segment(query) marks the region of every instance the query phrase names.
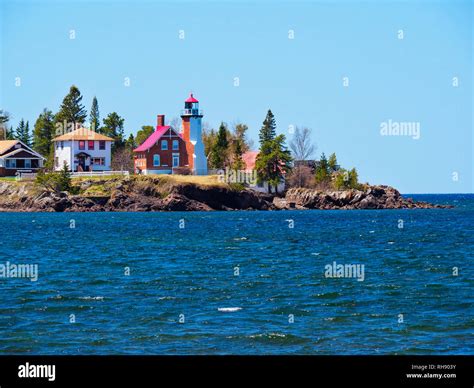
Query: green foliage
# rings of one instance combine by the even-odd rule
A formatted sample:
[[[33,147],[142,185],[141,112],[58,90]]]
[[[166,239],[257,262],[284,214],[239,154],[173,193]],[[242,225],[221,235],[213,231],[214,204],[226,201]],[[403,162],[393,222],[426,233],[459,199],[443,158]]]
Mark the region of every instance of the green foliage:
[[[211,129],[203,128],[202,136],[202,140],[203,142],[205,155],[207,156],[211,154],[214,143],[215,144],[217,137],[217,132],[213,129]],[[210,166],[211,162],[209,159],[209,164]]]
[[[324,153],[321,156],[319,163],[316,168],[315,173],[315,183],[318,185],[322,185],[329,184],[331,179],[330,169],[328,161]]]
[[[331,172],[335,172],[337,169],[338,168],[337,163],[337,158],[335,153],[332,153],[329,158],[328,163],[329,168]]]
[[[233,135],[232,146],[232,169],[237,170],[242,170],[245,168],[245,164],[242,158],[243,153],[249,150],[249,146],[246,139],[246,133],[248,129],[247,125],[239,123],[235,126]]]
[[[72,190],[71,175],[69,168],[65,162],[63,168],[58,172],[54,172],[46,173],[42,170],[38,171],[35,181],[35,184],[44,189],[55,192],[68,191],[70,192]]]
[[[225,168],[226,163],[229,149],[228,132],[227,126],[222,122],[217,133],[216,140],[212,147],[210,158],[210,163],[212,168],[220,169]]]
[[[100,123],[100,117],[98,103],[97,99],[94,95],[90,112],[90,129],[98,133],[103,133],[101,132]]]
[[[242,158],[243,152],[243,144],[241,140],[237,139],[235,139],[233,144],[232,161],[232,169],[237,170],[242,170],[245,168],[245,164]]]
[[[22,141],[25,145],[31,146],[31,137],[29,129],[29,124],[27,120],[26,124],[23,119],[21,119],[17,128],[14,135],[15,139]]]
[[[70,123],[74,124],[74,130],[79,122],[81,125],[87,117],[87,113],[82,103],[82,96],[78,88],[74,85],[72,85],[68,94],[64,98],[59,111],[55,116],[56,122],[62,122],[66,121],[69,125]]]
[[[119,116],[116,112],[111,112],[103,121],[104,126],[102,128],[102,133],[106,136],[110,137],[114,139],[114,143],[112,149],[114,151],[124,145],[124,119]]]
[[[290,151],[285,146],[285,135],[278,135],[272,140],[265,141],[261,146],[260,151],[257,157],[255,166],[257,173],[257,178],[258,182],[268,182],[270,189],[273,185],[276,193],[278,184],[284,179],[285,173],[289,172],[291,168],[290,165],[292,159]]]
[[[0,109],[0,125],[2,124],[6,124],[8,122],[10,118],[10,114],[4,110]]]
[[[55,134],[55,130],[54,119],[53,113],[45,108],[36,121],[34,126],[33,135],[33,149],[45,157],[49,156],[53,148],[53,144],[52,140]]]
[[[268,111],[266,117],[260,130],[259,137],[261,148],[265,142],[271,141],[275,138],[276,134],[276,124],[274,116],[270,109]]]
[[[135,139],[133,135],[134,134],[130,134],[128,138],[125,142],[125,147],[133,151],[137,146]]]
[[[154,131],[154,127],[152,126],[144,125],[146,126],[142,126],[141,130],[138,131],[136,136],[135,141],[138,146],[142,144]]]

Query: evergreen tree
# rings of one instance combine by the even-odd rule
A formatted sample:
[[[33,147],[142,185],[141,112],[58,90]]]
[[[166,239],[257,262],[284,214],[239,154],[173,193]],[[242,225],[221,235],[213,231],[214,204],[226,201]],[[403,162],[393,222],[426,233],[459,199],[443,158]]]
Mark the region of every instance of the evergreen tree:
[[[72,85],[68,94],[64,98],[59,111],[55,117],[57,122],[63,123],[64,121],[68,126],[72,125],[74,128],[68,128],[73,130],[77,129],[77,124],[83,124],[87,116],[87,112],[82,104],[82,96],[79,90],[76,86]],[[67,128],[63,128],[64,132],[66,132]]]
[[[285,135],[278,135],[272,140],[268,140],[263,143],[257,157],[255,166],[257,173],[257,179],[259,183],[267,182],[269,186],[269,190],[270,192],[273,185],[276,194],[278,192],[278,186],[284,178],[286,173],[291,169],[290,164],[292,160],[291,154],[285,145]]]
[[[135,140],[137,146],[141,145],[154,131],[155,130],[153,126],[145,125],[138,131]]]
[[[358,189],[359,188],[358,175],[356,168],[352,168],[349,172],[349,180],[348,184],[350,188]]]
[[[229,144],[228,139],[228,131],[226,125],[222,122],[219,128],[216,139],[211,151],[211,166],[216,169],[220,169],[225,168],[227,157]]]
[[[243,153],[242,146],[242,141],[238,139],[237,138],[234,142],[233,153],[233,157],[232,168],[235,170],[243,170],[245,167],[245,165],[242,158]]]
[[[15,134],[14,130],[12,126],[11,125],[9,130],[7,130],[7,136],[6,140],[15,140]]]
[[[270,109],[267,113],[267,114],[260,131],[259,136],[260,145],[262,146],[265,142],[270,141],[271,141],[275,138],[276,134],[276,124],[274,116]]]
[[[131,150],[135,149],[137,146],[135,139],[133,135],[134,134],[130,134],[128,138],[125,143],[125,146]]]
[[[98,103],[97,98],[94,96],[92,103],[90,114],[90,129],[98,133],[101,133],[100,122],[100,117]]]
[[[69,170],[69,168],[66,162],[64,162],[63,167],[59,172],[57,176],[57,186],[60,191],[70,191],[71,189],[71,174]]]
[[[31,145],[31,140],[29,130],[29,124],[27,120],[26,124],[23,119],[21,119],[17,128],[14,135],[15,139],[22,141],[25,144],[29,146]]]
[[[330,170],[328,161],[324,153],[323,153],[320,160],[315,172],[315,180],[317,184],[327,184],[330,180]]]
[[[103,134],[114,139],[113,151],[123,146],[124,144],[124,119],[119,116],[116,112],[111,112],[103,121],[104,125],[102,129]]]
[[[335,153],[332,153],[329,158],[328,161],[328,166],[331,172],[333,172],[337,171],[338,166],[337,165],[337,158]]]
[[[52,140],[55,135],[54,117],[51,111],[45,108],[36,121],[34,126],[33,135],[33,149],[43,156],[49,156],[52,150]]]

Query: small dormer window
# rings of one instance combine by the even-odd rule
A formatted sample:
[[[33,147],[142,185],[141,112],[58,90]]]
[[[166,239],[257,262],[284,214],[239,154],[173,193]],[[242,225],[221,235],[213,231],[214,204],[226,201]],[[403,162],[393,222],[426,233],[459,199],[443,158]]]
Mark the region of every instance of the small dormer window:
[[[168,150],[168,141],[166,140],[162,140],[161,143],[161,150]]]

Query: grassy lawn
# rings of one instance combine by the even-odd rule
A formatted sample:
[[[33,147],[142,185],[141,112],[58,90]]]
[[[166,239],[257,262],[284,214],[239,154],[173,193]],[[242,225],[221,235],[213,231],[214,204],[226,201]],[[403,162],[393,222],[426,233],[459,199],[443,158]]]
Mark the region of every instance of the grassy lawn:
[[[161,179],[166,180],[170,182],[183,183],[190,183],[198,185],[211,186],[227,186],[226,183],[218,181],[218,176],[216,175],[199,176],[195,175],[158,175]]]
[[[16,179],[16,177],[0,177],[0,181],[15,181]]]
[[[218,181],[218,176],[216,175],[199,176],[191,175],[182,175],[160,174],[155,175],[130,175],[130,178],[137,177],[135,178],[147,180],[147,178],[154,179],[158,178],[164,182],[171,183],[189,183],[198,185],[209,186],[226,186],[226,184]],[[99,181],[110,180],[119,178],[128,179],[128,177],[121,175],[106,175],[104,176],[95,176],[87,177],[89,176],[76,177],[72,178],[73,182],[92,181],[96,180]]]

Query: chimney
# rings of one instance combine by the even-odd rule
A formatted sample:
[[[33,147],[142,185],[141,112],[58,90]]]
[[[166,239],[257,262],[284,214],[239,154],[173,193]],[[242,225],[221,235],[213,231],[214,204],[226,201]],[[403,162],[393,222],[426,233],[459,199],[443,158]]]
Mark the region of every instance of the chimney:
[[[165,126],[165,115],[157,115],[157,125],[158,127],[163,126]]]

